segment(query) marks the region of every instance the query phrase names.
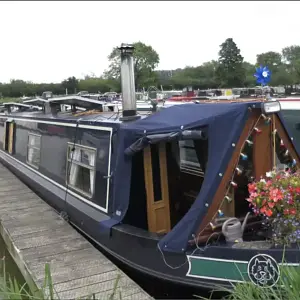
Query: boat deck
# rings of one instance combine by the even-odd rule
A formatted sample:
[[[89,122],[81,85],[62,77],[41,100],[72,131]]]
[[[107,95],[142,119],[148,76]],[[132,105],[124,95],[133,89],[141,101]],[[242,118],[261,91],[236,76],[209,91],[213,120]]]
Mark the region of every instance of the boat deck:
[[[64,220],[47,204],[40,198],[27,186],[23,183],[9,170],[0,163],[0,232],[5,242],[7,248],[20,270],[32,291],[43,286],[45,274],[45,264],[49,262],[56,298],[63,299],[85,298],[93,296],[97,299],[152,299],[148,294],[93,246],[68,223]]]

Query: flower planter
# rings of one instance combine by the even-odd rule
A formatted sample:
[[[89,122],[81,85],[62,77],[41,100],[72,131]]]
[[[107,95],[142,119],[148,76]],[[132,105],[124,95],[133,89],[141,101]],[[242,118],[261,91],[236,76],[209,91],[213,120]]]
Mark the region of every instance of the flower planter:
[[[267,236],[273,243],[275,248],[286,246],[284,247],[294,248],[298,247],[298,242],[300,242],[300,172],[293,172],[280,171],[278,172],[267,172],[267,179],[262,179],[259,181],[250,183],[248,186],[250,197],[247,199],[256,215],[260,215],[265,219],[265,223],[269,226],[267,232]]]

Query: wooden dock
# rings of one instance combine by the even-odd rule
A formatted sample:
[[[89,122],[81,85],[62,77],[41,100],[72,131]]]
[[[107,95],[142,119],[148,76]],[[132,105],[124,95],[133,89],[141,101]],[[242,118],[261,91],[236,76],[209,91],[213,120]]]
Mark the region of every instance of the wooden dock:
[[[94,294],[95,299],[120,299],[124,300],[135,299],[153,299],[140,287],[123,272],[119,269],[81,235],[69,224],[65,221],[47,204],[40,198],[27,186],[23,183],[9,170],[0,163],[0,232],[10,253],[32,291],[42,288],[45,275],[45,265],[49,262],[56,298],[61,299],[70,299],[87,298]],[[118,284],[115,290],[116,282]]]

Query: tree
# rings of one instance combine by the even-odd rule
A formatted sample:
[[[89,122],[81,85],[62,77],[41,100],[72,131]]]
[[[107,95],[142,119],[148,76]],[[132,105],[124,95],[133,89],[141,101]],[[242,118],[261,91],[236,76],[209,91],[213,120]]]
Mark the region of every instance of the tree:
[[[152,85],[157,79],[157,75],[153,70],[159,65],[159,55],[152,47],[141,42],[133,43],[134,49],[133,57],[134,61],[135,83],[137,89],[144,86]],[[112,51],[108,58],[110,62],[109,68],[104,74],[105,78],[109,78],[120,79],[120,51],[116,46]]]
[[[227,38],[224,43],[221,44],[219,53],[218,66],[216,72],[217,77],[223,87],[239,87],[244,85],[245,79],[245,70],[243,66],[243,57],[240,53],[240,50],[235,43],[232,38]]]
[[[270,84],[275,86],[277,85],[286,84],[287,81],[290,80],[285,67],[283,63],[282,62],[282,56],[281,54],[277,52],[269,51],[270,52],[262,53],[257,55],[257,65],[263,65],[268,66],[272,73]]]
[[[245,71],[245,80],[244,85],[248,87],[253,87],[257,84],[256,83],[255,79],[253,75],[255,71],[255,65],[252,64],[247,62],[243,62],[243,67]]]
[[[282,63],[282,58],[281,54],[277,52],[269,51],[270,52],[262,53],[257,55],[257,65],[267,65],[269,69],[273,71],[275,69],[276,69],[276,66],[280,66]],[[273,67],[273,70],[272,69]]]
[[[75,94],[78,88],[78,80],[73,76],[71,77],[70,77],[62,82],[61,84],[63,88],[68,90],[68,93],[73,93]]]
[[[283,85],[285,86],[292,85],[294,80],[293,76],[289,71],[289,69],[287,65],[285,64],[281,64],[281,65],[277,67],[277,71],[276,72],[272,74],[271,81],[272,85],[275,86]]]
[[[294,45],[293,46],[285,47],[282,51],[282,56],[284,60],[288,67],[288,69],[294,80],[293,79],[293,84],[296,84],[300,82],[300,46]]]

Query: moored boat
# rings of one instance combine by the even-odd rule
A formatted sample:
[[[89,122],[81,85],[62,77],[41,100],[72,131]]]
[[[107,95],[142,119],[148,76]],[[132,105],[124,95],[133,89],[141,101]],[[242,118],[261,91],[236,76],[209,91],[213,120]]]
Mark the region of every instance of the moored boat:
[[[163,108],[152,114],[137,113],[133,73],[132,46],[121,45],[121,74],[123,101],[122,112],[105,109],[106,104],[96,100],[75,96],[52,98],[39,102],[43,109],[35,112],[28,111],[8,112],[0,117],[0,159],[6,165],[60,213],[66,219],[117,259],[139,272],[145,273],[158,279],[193,287],[212,288],[222,285],[230,287],[232,283],[250,280],[259,285],[267,275],[277,281],[283,253],[286,260],[285,266],[298,266],[300,255],[298,248],[278,248],[269,243],[269,232],[264,229],[262,217],[253,214],[246,199],[249,195],[247,185],[254,179],[258,180],[274,167],[287,166],[299,167],[300,137],[297,128],[298,120],[292,112],[299,114],[299,109],[292,102],[242,100],[184,104]],[[71,110],[62,110],[63,105],[69,106]],[[264,276],[260,270],[263,266]]]

